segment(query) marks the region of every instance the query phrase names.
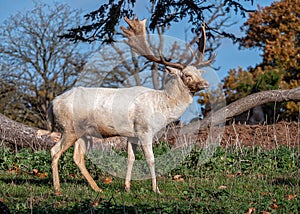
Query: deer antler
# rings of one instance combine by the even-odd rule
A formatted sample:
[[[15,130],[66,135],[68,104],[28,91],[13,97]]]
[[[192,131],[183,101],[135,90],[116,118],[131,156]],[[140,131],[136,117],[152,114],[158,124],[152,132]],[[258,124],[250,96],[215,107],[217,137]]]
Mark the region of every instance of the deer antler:
[[[126,43],[132,48],[139,54],[151,61],[168,66],[182,70],[186,67],[186,65],[179,62],[175,63],[167,61],[166,62],[161,52],[159,58],[155,56],[154,55],[149,46],[146,40],[146,19],[140,21],[140,20],[136,19],[130,20],[126,17],[124,19],[129,26],[129,28],[124,28],[126,27],[121,26],[121,28],[128,40]]]
[[[129,39],[125,42],[139,54],[151,61],[168,66],[182,70],[192,62],[196,55],[197,51],[184,63],[176,62],[177,63],[166,61],[161,52],[159,57],[156,57],[151,50],[146,40],[146,19],[142,20],[135,19],[129,20],[126,16],[124,19],[129,26],[128,29],[121,25],[121,28],[125,36]],[[190,65],[197,67],[203,67],[209,65],[213,61],[217,54],[214,54],[209,60],[202,62],[203,59],[206,45],[206,41],[205,24],[202,24],[202,36],[197,43],[200,54],[197,58],[195,62]],[[199,38],[195,38],[191,44],[186,48],[188,48]]]
[[[204,67],[209,65],[215,59],[216,55],[216,53],[213,54],[208,60],[204,61],[203,60],[206,47],[206,37],[205,24],[203,21],[202,28],[202,35],[200,39],[196,43],[198,47],[198,51],[200,52],[200,56],[197,57],[196,62],[195,62],[190,65],[197,67]],[[195,53],[194,55],[196,55]]]

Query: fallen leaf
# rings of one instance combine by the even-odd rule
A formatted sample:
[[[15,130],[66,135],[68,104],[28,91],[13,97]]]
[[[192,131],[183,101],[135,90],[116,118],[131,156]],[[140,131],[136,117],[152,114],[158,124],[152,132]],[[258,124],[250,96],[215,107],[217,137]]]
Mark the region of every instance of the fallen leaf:
[[[271,205],[270,208],[275,210],[279,208],[279,206],[278,205],[274,203],[274,204]]]
[[[255,212],[255,208],[251,207],[250,207],[247,212],[246,214],[251,214]]]
[[[219,189],[226,189],[227,187],[228,186],[224,186],[222,185],[217,188]]]
[[[178,179],[182,178],[182,175],[176,175],[172,178],[175,180],[179,180]]]
[[[48,176],[47,173],[38,173],[38,177],[40,178],[44,178]]]
[[[108,184],[112,183],[112,178],[110,177],[106,177],[103,182],[104,184]]]
[[[34,169],[32,170],[33,174],[38,174],[39,171],[36,169]]]
[[[236,174],[237,176],[241,176],[242,174],[242,172],[237,172]]]
[[[266,211],[262,211],[262,214],[270,214],[270,212]]]
[[[68,177],[75,178],[76,178],[76,175],[74,174],[68,174]]]
[[[289,200],[295,199],[297,196],[298,195],[294,194],[292,195],[288,195],[285,197]]]
[[[176,181],[179,182],[183,182],[184,181],[184,177],[183,179],[182,175],[176,175],[172,178]]]
[[[227,178],[234,178],[236,176],[233,174],[229,174],[228,173]]]
[[[13,166],[13,168],[11,168],[6,172],[11,173],[17,173],[21,170],[20,169],[16,163],[14,163]]]
[[[93,205],[94,207],[99,205],[98,201],[94,200],[96,201],[93,201]]]

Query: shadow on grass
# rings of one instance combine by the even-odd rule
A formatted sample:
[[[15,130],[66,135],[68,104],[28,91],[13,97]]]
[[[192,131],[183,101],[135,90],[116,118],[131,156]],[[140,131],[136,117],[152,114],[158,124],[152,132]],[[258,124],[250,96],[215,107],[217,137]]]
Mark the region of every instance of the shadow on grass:
[[[132,206],[128,206],[124,204],[117,204],[113,197],[108,200],[103,200],[98,203],[100,204],[95,205],[96,201],[85,200],[75,204],[73,203],[67,204],[51,204],[38,206],[34,206],[32,210],[26,209],[28,210],[22,210],[22,213],[62,213],[66,214],[70,213],[102,213],[113,214],[129,213],[127,214],[136,213],[162,213],[160,208],[154,207],[144,204],[139,204]]]
[[[298,178],[296,177],[278,177],[273,179],[272,179],[271,183],[274,185],[280,185],[295,186],[300,186],[300,181],[298,176]]]
[[[9,184],[13,183],[16,185],[21,185],[25,184],[34,185],[45,185],[51,188],[52,186],[53,188],[52,177],[43,178],[33,177],[21,178],[23,177],[16,177],[14,178],[1,178],[1,181],[4,183]],[[80,184],[87,184],[87,182],[85,179],[71,178],[67,178],[63,179],[60,179],[61,183]]]

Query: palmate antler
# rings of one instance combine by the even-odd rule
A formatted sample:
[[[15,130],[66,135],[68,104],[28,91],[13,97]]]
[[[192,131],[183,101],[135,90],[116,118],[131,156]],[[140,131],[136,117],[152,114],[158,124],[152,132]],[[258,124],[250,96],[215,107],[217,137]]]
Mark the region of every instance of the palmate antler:
[[[200,52],[200,57],[199,55],[195,54],[194,53],[192,58],[193,58],[197,55],[197,57],[196,62],[195,62],[190,65],[197,67],[204,67],[209,65],[215,59],[216,55],[215,52],[208,60],[204,61],[203,60],[206,47],[206,38],[205,23],[203,23],[202,26],[202,35],[201,37],[196,43],[198,47],[198,51]],[[196,51],[195,53],[197,53]]]
[[[129,26],[129,28],[125,28],[124,26],[120,26],[125,36],[129,39],[125,42],[139,54],[149,60],[154,62],[182,70],[191,63],[198,53],[200,52],[200,56],[198,56],[195,62],[190,65],[197,67],[203,67],[209,65],[214,59],[216,55],[214,54],[211,58],[206,61],[201,61],[203,60],[206,44],[206,36],[204,24],[202,27],[202,36],[197,43],[199,52],[196,51],[185,63],[177,62],[176,63],[172,62],[166,61],[161,52],[159,57],[156,57],[151,50],[146,40],[146,19],[142,20],[135,19],[129,20],[126,16],[124,19]]]
[[[140,21],[140,20],[136,19],[130,20],[126,17],[124,19],[129,26],[129,28],[126,28],[122,26],[121,28],[124,33],[124,34],[128,39],[127,44],[132,48],[139,54],[143,56],[149,60],[154,62],[182,70],[187,66],[181,63],[176,63],[165,61],[165,60],[161,53],[159,58],[155,56],[154,55],[149,46],[146,40],[146,19]]]

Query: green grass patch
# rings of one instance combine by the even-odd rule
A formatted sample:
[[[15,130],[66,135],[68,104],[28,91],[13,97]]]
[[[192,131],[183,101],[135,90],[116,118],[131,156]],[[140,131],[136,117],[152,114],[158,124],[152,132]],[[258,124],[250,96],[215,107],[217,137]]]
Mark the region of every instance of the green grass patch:
[[[300,210],[299,199],[300,164],[299,159],[300,149],[282,147],[270,150],[265,150],[259,147],[249,148],[226,148],[219,147],[212,158],[204,164],[200,164],[201,149],[194,149],[179,166],[169,172],[158,177],[158,183],[162,194],[159,195],[151,192],[151,180],[132,181],[132,191],[128,193],[123,191],[124,179],[112,177],[112,183],[106,184],[102,181],[109,175],[87,160],[87,167],[103,192],[99,194],[93,191],[88,185],[73,162],[73,151],[69,150],[62,157],[60,161],[60,174],[63,196],[57,196],[53,194],[51,167],[51,160],[49,152],[43,151],[34,152],[25,149],[15,153],[7,148],[2,148],[0,152],[0,200],[8,206],[12,213],[245,213],[251,209],[255,209],[255,213],[267,212],[272,213],[296,213]],[[162,143],[154,149],[156,155],[161,154],[169,150]]]

